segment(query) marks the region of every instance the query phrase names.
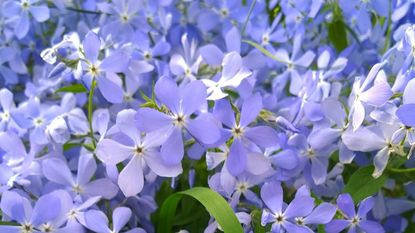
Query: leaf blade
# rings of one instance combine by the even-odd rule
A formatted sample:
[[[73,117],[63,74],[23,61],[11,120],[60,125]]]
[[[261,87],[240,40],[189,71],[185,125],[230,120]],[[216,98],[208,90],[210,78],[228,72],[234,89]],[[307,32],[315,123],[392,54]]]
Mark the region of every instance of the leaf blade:
[[[160,211],[159,221],[158,223],[157,232],[172,232],[172,227],[175,213],[178,205],[183,196],[189,196],[195,199],[202,204],[213,217],[214,217],[225,233],[243,233],[243,230],[236,216],[231,208],[228,203],[224,200],[222,196],[215,192],[210,189],[203,187],[194,187],[194,188],[184,191],[177,193],[175,193],[168,197],[162,205]]]
[[[343,192],[348,193],[351,195],[355,203],[359,202],[365,198],[374,194],[384,185],[388,177],[385,173],[378,178],[373,178],[372,175],[374,168],[373,166],[369,166],[360,168],[352,175],[344,188]]]
[[[62,87],[55,91],[57,93],[63,92],[78,93],[84,93],[88,91],[84,86],[85,85],[79,84],[75,84],[71,85]]]

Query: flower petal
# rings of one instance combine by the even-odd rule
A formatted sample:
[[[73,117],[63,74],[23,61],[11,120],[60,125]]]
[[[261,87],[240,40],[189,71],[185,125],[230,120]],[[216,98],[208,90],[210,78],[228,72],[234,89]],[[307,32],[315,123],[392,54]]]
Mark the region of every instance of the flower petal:
[[[229,173],[234,176],[238,176],[240,174],[245,170],[247,159],[247,152],[240,141],[239,140],[235,140],[231,145],[229,155],[226,163]]]
[[[126,146],[115,141],[110,139],[102,139],[98,144],[96,150],[97,157],[106,164],[111,165],[115,165],[120,162],[125,160],[134,154],[134,148]]]
[[[266,182],[262,187],[260,192],[261,198],[269,209],[274,213],[279,213],[282,211],[283,199],[283,191],[280,183],[278,182]]]
[[[119,207],[115,209],[113,213],[113,231],[115,232],[119,232],[126,224],[129,220],[132,214],[131,210],[129,208],[125,207]]]
[[[184,149],[181,128],[177,127],[175,127],[170,135],[161,147],[161,156],[165,164],[169,166],[172,165],[172,166],[180,164],[182,159],[184,155]]]
[[[101,44],[100,38],[93,32],[88,32],[88,33],[85,37],[82,44],[83,46],[83,48],[86,58],[89,60],[93,63],[97,60]]]
[[[155,173],[160,176],[165,177],[174,177],[182,173],[183,169],[181,163],[177,164],[178,165],[166,166],[164,163],[159,152],[157,151],[153,151],[151,152],[147,152],[144,157],[145,160],[150,169]]]

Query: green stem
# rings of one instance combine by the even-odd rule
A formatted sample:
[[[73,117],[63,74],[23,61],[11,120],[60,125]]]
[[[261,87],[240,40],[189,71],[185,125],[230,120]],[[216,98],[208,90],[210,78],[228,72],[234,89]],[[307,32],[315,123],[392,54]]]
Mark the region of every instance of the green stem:
[[[76,8],[71,7],[67,7],[66,9],[72,11],[80,13],[92,14],[99,15],[104,13],[101,12],[88,10]]]
[[[94,136],[94,133],[92,125],[93,107],[93,100],[94,92],[96,85],[96,81],[95,78],[92,82],[89,93],[88,102],[88,121],[89,125],[90,135],[92,142],[94,148],[96,148],[96,144]]]
[[[389,48],[391,36],[392,28],[391,29],[392,24],[392,20],[391,18],[392,14],[391,9],[391,3],[390,1],[389,5],[388,20],[387,22],[388,24],[385,39],[385,43],[383,49],[383,53],[386,53],[387,49]]]
[[[404,169],[394,168],[388,168],[388,172],[389,171],[393,173],[410,173],[415,172],[415,168],[408,168]]]
[[[252,4],[251,5],[247,16],[242,29],[241,34],[242,35],[243,35],[246,29],[248,21],[249,21],[250,16],[252,13],[254,6],[255,8],[256,0],[253,0]]]

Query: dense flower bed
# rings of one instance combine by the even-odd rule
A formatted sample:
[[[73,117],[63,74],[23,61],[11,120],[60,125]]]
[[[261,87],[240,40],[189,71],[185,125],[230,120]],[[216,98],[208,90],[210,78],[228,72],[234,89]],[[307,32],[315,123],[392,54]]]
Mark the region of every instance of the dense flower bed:
[[[100,233],[187,232],[272,232],[276,233],[339,232],[415,232],[415,160],[413,156],[415,145],[415,51],[414,0],[86,0],[0,0],[0,208],[1,212],[0,233],[56,232],[61,233],[96,232]]]

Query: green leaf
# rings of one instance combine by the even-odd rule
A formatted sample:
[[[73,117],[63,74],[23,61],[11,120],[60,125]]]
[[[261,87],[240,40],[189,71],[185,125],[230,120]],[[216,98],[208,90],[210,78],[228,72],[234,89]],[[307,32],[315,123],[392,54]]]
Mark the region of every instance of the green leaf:
[[[334,21],[328,24],[328,34],[329,40],[333,45],[339,53],[340,52],[342,51],[347,47],[348,43],[347,38],[346,29],[345,25],[343,21],[338,19],[335,19]]]
[[[82,84],[72,84],[74,85],[65,86],[57,90],[56,93],[63,92],[80,93],[84,93],[88,91]]]
[[[265,233],[265,226],[264,228],[261,224],[261,211],[258,209],[251,211],[251,222],[254,233]]]
[[[20,226],[21,225],[15,222],[1,221],[0,220],[0,225],[16,226]]]
[[[366,166],[368,167],[363,167],[357,170],[350,178],[345,187],[343,191],[351,195],[355,203],[359,202],[365,198],[374,194],[381,189],[381,188],[385,183],[387,179],[387,174],[383,173],[380,177],[376,179],[371,176],[374,170],[374,166]]]
[[[83,144],[83,147],[87,149],[87,150],[92,152],[95,151],[95,146],[92,144]]]
[[[160,209],[160,214],[158,219],[157,232],[169,233],[172,232],[172,228],[174,220],[177,207],[179,203],[184,196],[188,196],[194,198],[204,206],[210,214],[214,217],[225,233],[243,233],[242,227],[233,211],[227,202],[219,194],[215,192],[210,189],[203,187],[194,187],[194,188],[184,191],[172,194],[165,200]]]
[[[325,228],[325,226],[321,224],[319,224],[317,228],[317,232],[320,233],[326,233]]]
[[[71,149],[82,145],[78,143],[66,143],[64,144],[63,145],[63,151],[67,151]]]

